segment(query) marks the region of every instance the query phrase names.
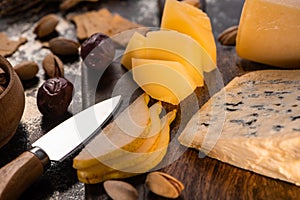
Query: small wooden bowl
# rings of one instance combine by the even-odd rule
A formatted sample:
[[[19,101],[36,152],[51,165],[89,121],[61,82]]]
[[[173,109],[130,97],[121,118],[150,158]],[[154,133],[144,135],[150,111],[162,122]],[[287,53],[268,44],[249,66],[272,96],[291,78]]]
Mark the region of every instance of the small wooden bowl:
[[[21,82],[18,76],[11,65],[4,57],[0,56],[0,67],[4,72],[8,74],[9,78],[9,82],[7,87],[1,95],[0,93],[0,148],[8,142],[12,138],[16,131],[21,118],[23,114],[25,103],[25,99],[24,90]]]

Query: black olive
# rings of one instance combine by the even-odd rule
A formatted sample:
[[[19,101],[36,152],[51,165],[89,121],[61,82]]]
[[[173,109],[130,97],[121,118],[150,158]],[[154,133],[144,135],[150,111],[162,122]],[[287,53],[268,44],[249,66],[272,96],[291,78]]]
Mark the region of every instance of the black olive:
[[[106,67],[113,61],[115,54],[115,47],[113,42],[111,38],[108,36],[102,33],[95,33],[85,40],[81,46],[81,49],[80,54],[83,61],[86,65],[88,67],[95,69],[102,69]]]
[[[73,91],[73,85],[71,82],[64,78],[60,77],[55,77],[49,79],[45,81],[41,87],[39,89],[37,95],[37,105],[39,110],[43,115],[48,116],[60,116],[66,113],[72,99]]]

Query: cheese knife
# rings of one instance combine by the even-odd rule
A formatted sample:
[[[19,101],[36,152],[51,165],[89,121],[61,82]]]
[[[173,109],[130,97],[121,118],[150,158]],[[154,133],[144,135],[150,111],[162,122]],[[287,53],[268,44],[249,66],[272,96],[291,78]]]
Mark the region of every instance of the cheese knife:
[[[12,199],[16,199],[34,182],[50,167],[50,161],[62,161],[82,144],[88,141],[92,136],[96,134],[104,123],[109,119],[120,104],[121,100],[119,95],[96,104],[82,111],[58,125],[32,144],[32,148],[25,152],[9,163],[0,169],[0,200]]]

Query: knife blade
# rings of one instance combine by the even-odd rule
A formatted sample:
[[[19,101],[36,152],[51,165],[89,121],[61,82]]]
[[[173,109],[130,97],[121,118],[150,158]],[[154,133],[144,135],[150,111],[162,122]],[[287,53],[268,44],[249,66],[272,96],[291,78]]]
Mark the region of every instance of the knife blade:
[[[58,125],[32,144],[32,148],[25,152],[9,163],[0,169],[0,175],[1,179],[0,184],[0,199],[16,199],[34,182],[50,167],[50,160],[57,161],[61,161],[65,158],[79,146],[82,144],[87,142],[92,136],[96,134],[103,124],[109,119],[120,104],[121,100],[121,96],[117,96],[96,104],[82,111]]]

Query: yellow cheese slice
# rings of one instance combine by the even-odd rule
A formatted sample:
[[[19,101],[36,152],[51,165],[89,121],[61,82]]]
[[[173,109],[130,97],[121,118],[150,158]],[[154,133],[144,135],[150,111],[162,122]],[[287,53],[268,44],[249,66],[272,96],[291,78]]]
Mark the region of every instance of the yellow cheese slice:
[[[237,37],[236,46],[237,54],[241,57],[245,59],[275,66],[282,67],[300,67],[300,0],[287,0],[283,1],[275,0],[247,0],[244,5],[239,26]]]
[[[132,59],[133,66],[132,71],[134,80],[145,92],[153,98],[162,101],[177,105],[194,91],[196,87],[195,83],[193,81],[185,71],[184,66],[177,62],[171,61],[152,60],[136,59]]]
[[[203,86],[203,71],[209,72],[216,68],[215,64],[207,53],[194,39],[189,36],[185,34],[180,33],[176,31],[164,31],[153,31],[147,33],[146,37],[136,32],[130,40],[123,56],[121,62],[127,69],[131,69],[131,58],[135,58],[156,59],[174,61],[180,62],[181,64],[185,66],[186,70],[196,83],[199,87]]]
[[[197,41],[207,52],[211,57],[215,64],[216,62],[216,46],[209,17],[204,12],[197,8],[186,3],[180,2],[176,0],[166,0],[162,17],[161,28],[175,30],[182,33],[189,35]],[[177,41],[174,41],[175,44]]]
[[[165,65],[171,67],[172,67],[173,70],[184,78],[185,78],[188,83],[191,87],[191,88],[195,89],[197,86],[193,80],[186,71],[186,69],[181,63],[174,61],[159,60],[149,59],[142,59],[132,58],[132,66],[134,67],[146,64],[160,64]]]
[[[203,74],[202,68],[199,66],[198,68],[190,63],[185,57],[178,52],[176,54],[176,49],[179,47],[174,47],[174,45],[170,45],[168,46],[163,43],[160,43],[161,39],[160,39],[152,44],[148,40],[148,36],[147,38],[140,34],[136,32],[132,37],[129,42],[126,48],[121,61],[122,65],[126,67],[129,71],[132,67],[132,58],[152,59],[159,60],[164,60],[175,61],[180,62],[184,67],[185,65],[186,70],[193,79],[197,86],[201,87],[204,85]],[[201,56],[199,52],[197,53],[190,51],[186,53],[194,54],[198,54],[197,57],[201,60]],[[179,43],[182,45],[187,41],[183,41]]]
[[[209,72],[216,68],[216,64],[214,62],[203,47],[198,44],[197,41],[188,35],[176,31],[168,30],[170,31],[162,30],[160,31],[156,31],[148,32],[147,35],[146,46],[152,48],[165,48],[177,55],[180,55],[190,63],[191,63],[200,75],[204,72],[202,71]]]

